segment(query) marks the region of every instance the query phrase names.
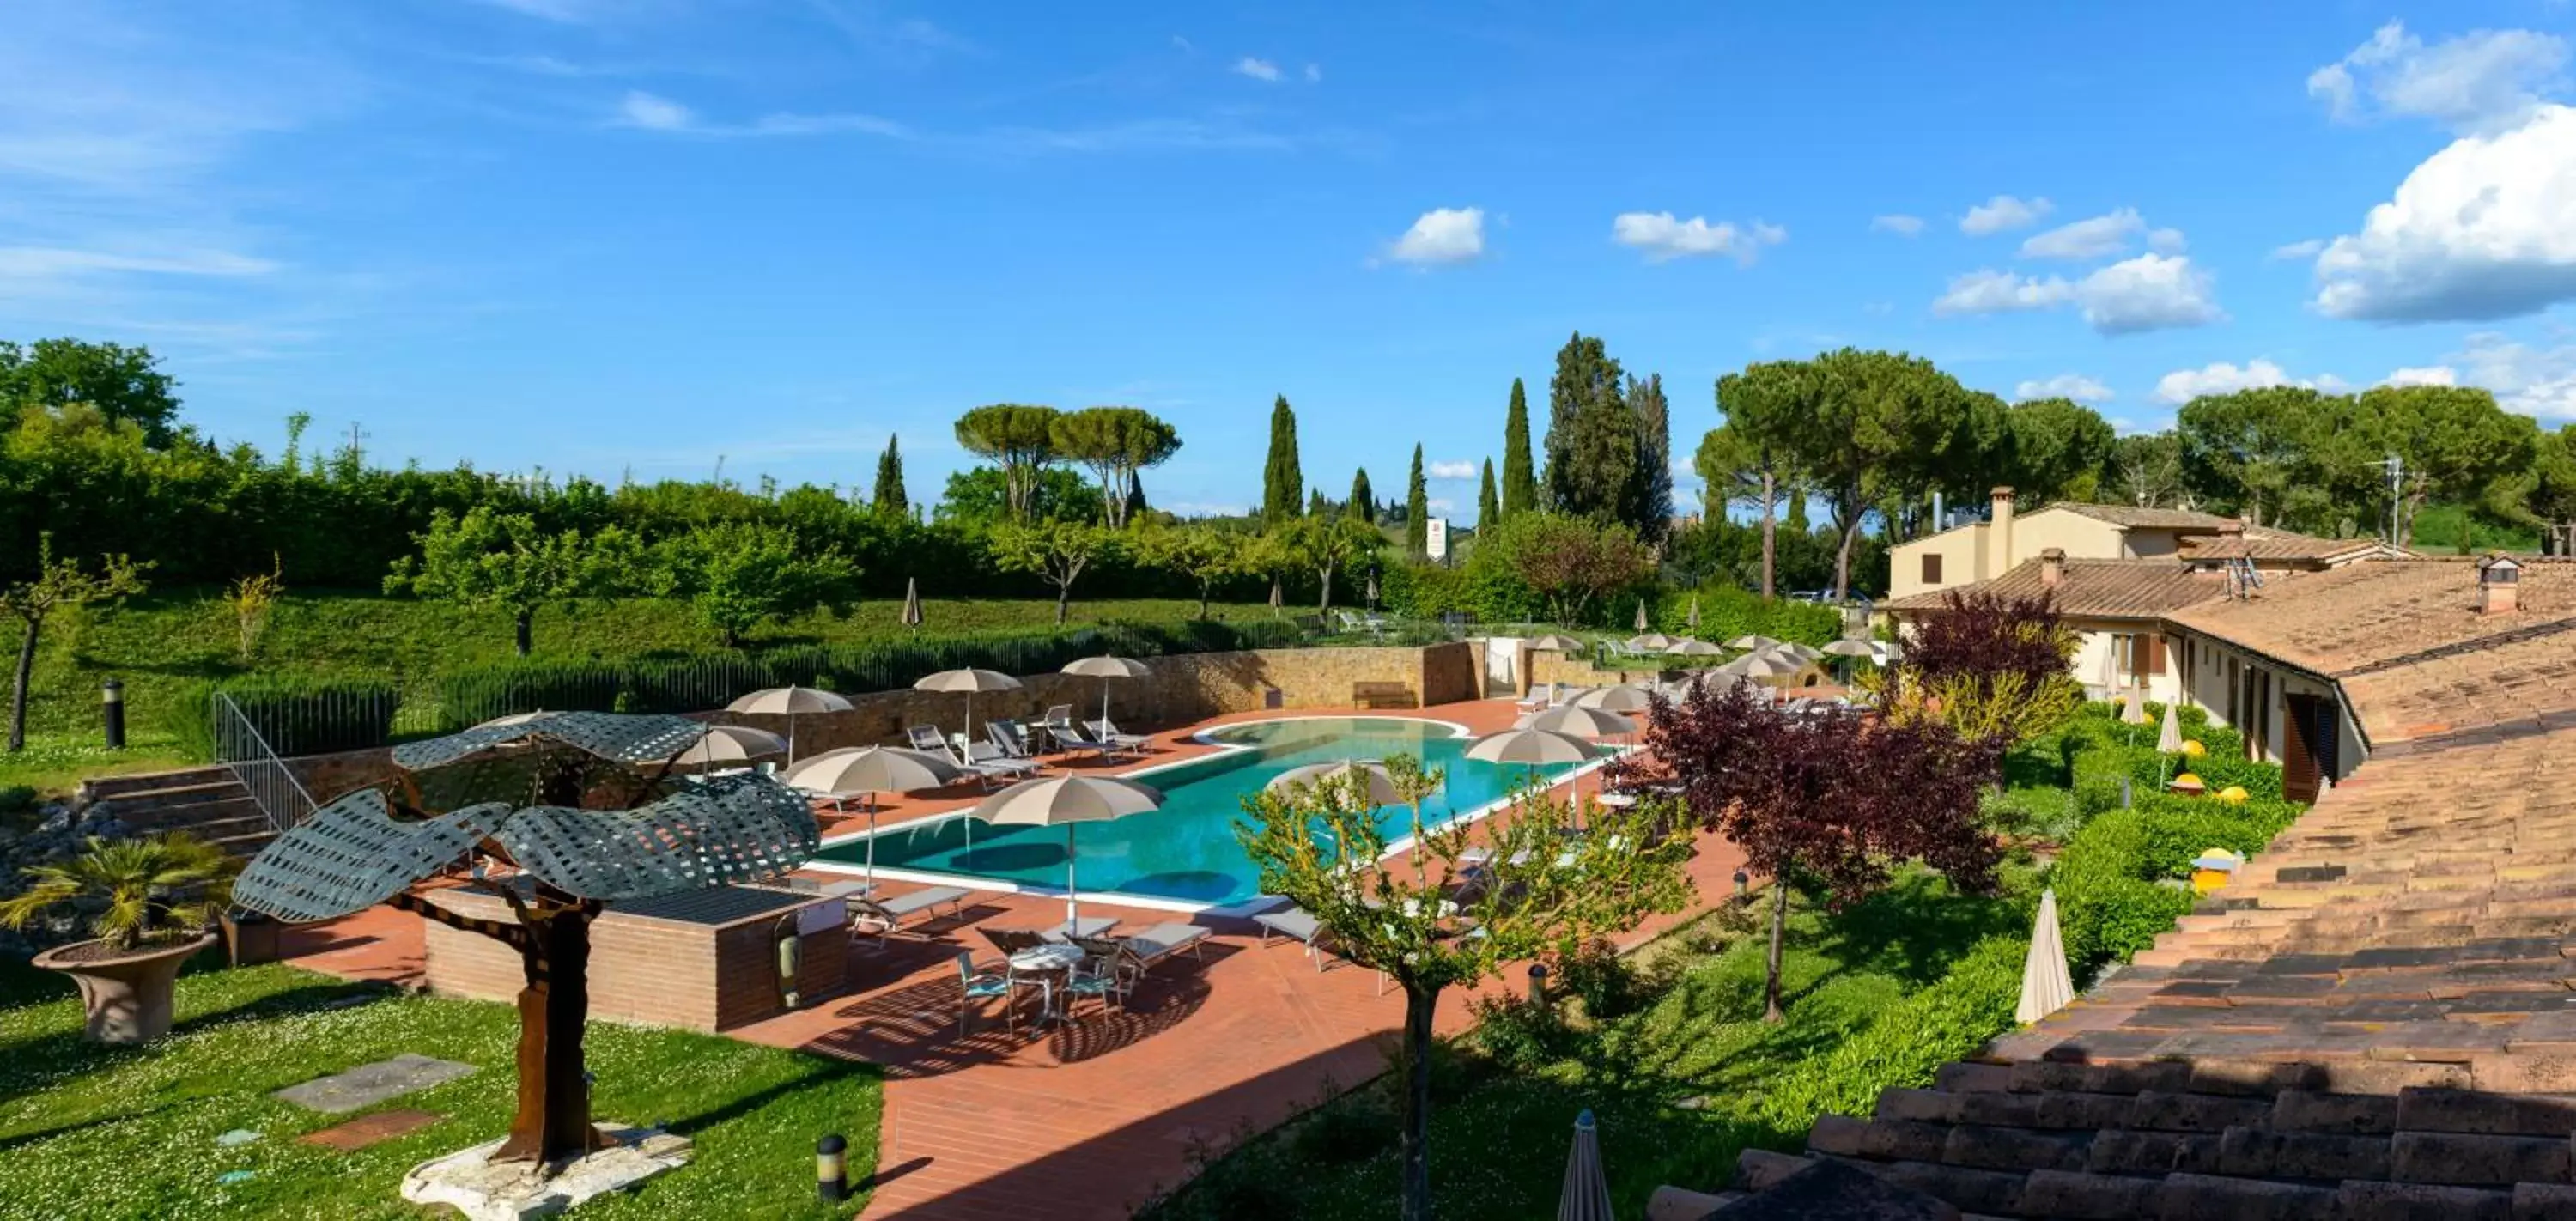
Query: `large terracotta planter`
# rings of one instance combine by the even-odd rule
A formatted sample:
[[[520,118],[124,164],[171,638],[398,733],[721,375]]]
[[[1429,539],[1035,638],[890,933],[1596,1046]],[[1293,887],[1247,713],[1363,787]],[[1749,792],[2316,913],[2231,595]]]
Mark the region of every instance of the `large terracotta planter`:
[[[101,943],[80,942],[46,951],[32,959],[35,966],[70,975],[78,987],[85,1005],[87,1035],[94,1041],[111,1044],[138,1044],[166,1035],[172,1023],[173,983],[184,962],[217,940],[210,934],[192,940],[103,958],[78,957]]]

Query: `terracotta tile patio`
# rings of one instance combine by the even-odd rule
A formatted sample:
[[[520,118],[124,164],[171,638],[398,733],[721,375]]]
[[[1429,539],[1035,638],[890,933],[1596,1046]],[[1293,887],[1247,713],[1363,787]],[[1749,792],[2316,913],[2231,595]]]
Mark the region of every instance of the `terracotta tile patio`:
[[[912,1221],[1119,1218],[1189,1174],[1193,1152],[1275,1124],[1336,1089],[1357,1085],[1386,1068],[1385,1044],[1402,1022],[1401,994],[1381,994],[1375,973],[1337,962],[1320,971],[1294,943],[1261,946],[1249,922],[1219,921],[1202,957],[1160,963],[1126,1012],[1083,1007],[1075,1023],[1012,1032],[990,1006],[969,1035],[959,1032],[956,951],[994,957],[975,927],[1037,927],[1062,919],[1061,898],[981,891],[960,919],[931,925],[923,937],[852,950],[853,991],[726,1033],[745,1040],[877,1063],[886,1074],[878,1185],[866,1217]],[[417,980],[421,964],[417,917],[380,909],[296,934],[299,965],[355,977]],[[1703,895],[1725,894],[1742,856],[1721,840],[1705,836],[1691,870]],[[1484,733],[1508,725],[1516,713],[1509,701],[1481,701],[1395,714],[1435,717]],[[881,819],[913,818],[970,800],[964,793],[888,802]],[[1085,901],[1084,910],[1135,925],[1175,919],[1174,913]],[[1209,749],[1180,739],[1204,725],[1162,736],[1146,767]],[[1439,1028],[1455,1031],[1467,1020],[1469,995],[1453,993],[1440,1006]],[[1673,925],[1667,916],[1629,935],[1632,944]],[[1515,969],[1493,987],[1520,986]],[[1336,710],[1303,709],[1291,715],[1332,715]],[[1220,722],[1279,716],[1254,712]]]

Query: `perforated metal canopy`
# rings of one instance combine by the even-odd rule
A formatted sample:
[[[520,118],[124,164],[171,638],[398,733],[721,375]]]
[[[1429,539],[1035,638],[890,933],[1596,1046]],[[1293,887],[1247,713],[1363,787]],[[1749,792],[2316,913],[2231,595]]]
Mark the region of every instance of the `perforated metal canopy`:
[[[543,743],[569,747],[606,760],[636,764],[659,763],[687,750],[709,731],[706,724],[679,716],[576,712],[538,713],[512,723],[489,722],[451,735],[395,747],[391,755],[396,765],[412,772],[439,767],[491,750],[529,743]]]
[[[770,777],[747,775],[719,778],[634,810],[614,812],[540,806],[511,815],[493,835],[524,869],[560,889],[587,898],[610,901],[655,897],[718,885],[762,880],[787,873],[812,856],[819,845],[819,830],[805,797]]]
[[[472,806],[426,821],[396,821],[384,796],[374,789],[361,789],[330,802],[266,847],[235,881],[231,897],[237,906],[298,924],[346,915],[380,903],[456,860],[510,816],[510,807],[499,802]]]

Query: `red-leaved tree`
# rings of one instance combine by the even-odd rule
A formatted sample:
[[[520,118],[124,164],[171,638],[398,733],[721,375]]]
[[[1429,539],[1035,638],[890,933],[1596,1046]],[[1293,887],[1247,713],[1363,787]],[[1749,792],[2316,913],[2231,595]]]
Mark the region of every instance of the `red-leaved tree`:
[[[1905,641],[1900,667],[1932,686],[1963,675],[1984,681],[2018,673],[2034,688],[2051,677],[2064,675],[2074,639],[2048,594],[2013,599],[1990,593],[1965,593],[1954,590],[1945,597],[1943,610],[1918,616]]]
[[[1679,784],[1691,815],[1745,851],[1750,869],[1774,879],[1766,985],[1766,1021],[1782,1021],[1780,986],[1789,878],[1813,880],[1833,907],[1847,905],[1887,885],[1898,862],[1919,860],[1971,893],[1991,889],[2002,850],[1979,822],[1979,793],[1998,773],[2004,744],[1996,739],[1967,740],[1939,720],[1899,722],[1842,710],[1793,717],[1741,685],[1721,693],[1704,683],[1679,704],[1656,698],[1650,709],[1643,753],[1612,765],[1612,782]]]

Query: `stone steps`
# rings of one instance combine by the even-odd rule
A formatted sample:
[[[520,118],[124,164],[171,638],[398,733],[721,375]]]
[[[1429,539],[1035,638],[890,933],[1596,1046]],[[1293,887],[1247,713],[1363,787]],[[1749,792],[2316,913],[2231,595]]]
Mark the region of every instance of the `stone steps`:
[[[153,776],[106,778],[84,784],[86,800],[135,834],[185,833],[216,845],[235,857],[248,859],[274,838],[275,828],[248,791],[224,768],[211,768]]]

